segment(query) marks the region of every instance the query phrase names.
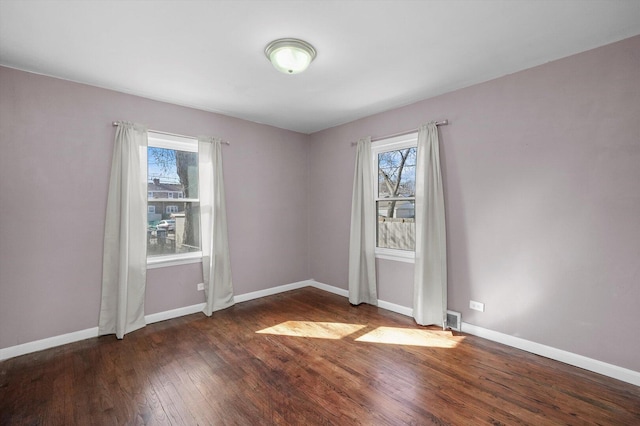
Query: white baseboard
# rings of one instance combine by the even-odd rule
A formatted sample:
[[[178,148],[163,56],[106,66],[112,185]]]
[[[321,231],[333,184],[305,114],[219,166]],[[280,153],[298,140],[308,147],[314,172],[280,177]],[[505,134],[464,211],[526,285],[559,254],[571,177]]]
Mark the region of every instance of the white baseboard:
[[[78,331],[43,339],[0,349],[0,361],[18,356],[27,354],[98,336],[98,327]],[[234,296],[235,303],[238,303],[292,290],[309,286],[313,284],[312,280],[307,280],[258,291]],[[205,304],[202,303],[194,305],[188,306],[152,314],[145,315],[145,320],[146,324],[150,324],[200,312],[204,309]]]
[[[0,349],[0,361],[18,356],[75,342],[98,336],[98,327],[94,327],[92,328],[78,331],[52,337],[4,348]]]
[[[413,309],[400,305],[378,299],[378,307],[394,312],[402,314],[408,316],[413,317]],[[348,298],[348,290],[325,284],[318,282],[314,280],[309,280],[311,281],[310,286]]]
[[[239,303],[264,297],[280,293],[305,287],[312,285],[312,280],[302,281],[248,293],[238,295],[234,295],[234,303]],[[157,313],[144,316],[145,318],[146,324],[150,324],[200,312],[202,312],[205,306],[205,303],[198,304]]]
[[[348,298],[348,290],[325,284],[316,281],[312,279],[313,280],[309,280],[309,286],[325,291],[342,296]]]
[[[0,349],[0,361],[18,356],[43,350],[91,338],[98,337],[98,327],[95,327],[87,329],[73,332],[9,347]],[[149,324],[199,312],[204,308],[204,303],[194,305],[148,315],[145,316],[145,323]]]
[[[150,324],[175,318],[192,314],[202,312],[205,306],[205,303],[201,303],[195,305],[174,309],[153,314],[145,315],[145,320],[146,324]]]
[[[632,370],[617,366],[559,349],[530,341],[463,322],[462,327],[462,332],[477,336],[545,357],[629,383],[640,386],[640,373]],[[378,300],[378,307],[411,317],[413,316],[413,309],[408,307]],[[312,280],[311,286],[343,296],[348,297],[348,291]]]
[[[640,386],[640,373],[632,370],[610,364],[580,355],[513,336],[466,323],[462,321],[462,332],[490,340],[558,361],[594,372],[629,383]]]
[[[243,294],[239,295],[234,295],[234,299],[235,303],[239,303],[260,298],[288,291],[310,286],[313,280],[306,280],[293,283],[270,288],[253,292]]]
[[[378,300],[378,307],[394,312],[402,314],[408,316],[413,316],[413,310],[414,309],[381,300]],[[347,290],[318,282],[314,280],[309,280],[312,287],[342,296],[348,298],[349,291]]]
[[[413,309],[411,308],[399,305],[389,302],[378,300],[378,307],[394,312],[411,317],[413,317]]]
[[[640,386],[640,372],[635,371],[527,340],[491,330],[463,322],[462,327],[463,332],[542,356],[629,383]],[[98,336],[98,327],[87,329],[9,347],[0,349],[0,361],[10,358]],[[284,292],[309,286],[348,298],[348,290],[324,284],[311,279],[253,292],[234,296],[235,303],[239,303]],[[149,324],[200,312],[205,307],[203,303],[144,316],[145,322]],[[380,300],[377,307],[408,316],[412,316],[412,308]]]

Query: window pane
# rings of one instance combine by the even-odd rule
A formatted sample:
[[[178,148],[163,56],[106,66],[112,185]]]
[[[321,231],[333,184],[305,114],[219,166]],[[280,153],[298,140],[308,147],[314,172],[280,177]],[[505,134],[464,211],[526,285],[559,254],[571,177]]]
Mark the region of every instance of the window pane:
[[[198,203],[180,202],[185,198],[198,198],[198,152],[148,146],[148,210],[147,253],[149,257],[187,253],[200,251],[200,212]],[[159,199],[170,199],[171,201],[156,201]]]
[[[412,251],[415,250],[415,200],[409,200],[405,201],[377,201],[377,247]]]
[[[192,152],[153,147],[148,147],[148,191],[150,199],[165,198],[198,198],[198,153]]]
[[[149,207],[154,206],[155,213],[148,213],[147,248],[148,257],[155,256],[177,254],[201,251],[200,238],[200,212],[199,203],[181,202],[174,201],[166,202],[149,201]]]
[[[412,147],[393,151],[389,151],[378,154],[378,196],[381,198],[410,197],[415,197],[415,177],[416,155],[416,147]]]

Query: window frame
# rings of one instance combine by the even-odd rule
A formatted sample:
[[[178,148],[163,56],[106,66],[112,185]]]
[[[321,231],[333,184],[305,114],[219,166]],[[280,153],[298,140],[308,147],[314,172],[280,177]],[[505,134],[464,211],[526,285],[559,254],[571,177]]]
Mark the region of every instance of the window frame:
[[[412,251],[388,248],[382,248],[377,246],[378,219],[378,213],[377,204],[379,201],[394,200],[394,198],[379,198],[378,175],[379,166],[378,161],[378,155],[385,152],[394,151],[407,148],[417,147],[418,131],[407,134],[383,139],[371,143],[372,178],[373,196],[373,200],[375,215],[375,233],[374,237],[375,245],[375,258],[410,263],[415,263],[415,250]],[[402,197],[401,200],[409,200],[413,199],[415,206],[415,196],[411,198]]]
[[[173,150],[195,152],[199,154],[199,146],[198,139],[166,134],[149,130],[147,140],[147,151],[149,147],[169,149]],[[147,253],[147,269],[152,269],[170,266],[198,263],[202,263],[202,250],[192,252],[175,254],[159,255],[150,257]],[[149,193],[146,201],[147,209],[151,198],[154,203],[168,202],[175,203],[177,198],[168,197],[174,193],[167,193],[167,198],[157,198],[149,197]],[[198,182],[198,198],[193,198],[181,197],[179,202],[183,203],[187,202],[196,203],[200,202],[199,194],[200,188],[200,182]],[[148,172],[146,165],[144,175],[147,182],[149,181]]]

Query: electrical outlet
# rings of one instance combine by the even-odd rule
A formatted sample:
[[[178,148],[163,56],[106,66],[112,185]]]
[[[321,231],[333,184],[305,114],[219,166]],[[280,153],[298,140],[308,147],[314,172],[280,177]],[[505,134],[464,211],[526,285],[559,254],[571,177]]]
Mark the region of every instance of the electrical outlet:
[[[484,303],[477,302],[472,300],[470,300],[469,304],[469,308],[477,311],[484,312]]]
[[[197,286],[197,290],[200,291],[204,291],[204,283],[198,283]]]

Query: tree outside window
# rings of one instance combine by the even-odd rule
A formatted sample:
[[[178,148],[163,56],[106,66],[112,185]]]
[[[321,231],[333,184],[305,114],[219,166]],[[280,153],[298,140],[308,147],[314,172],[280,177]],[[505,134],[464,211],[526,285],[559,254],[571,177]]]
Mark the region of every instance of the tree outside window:
[[[417,138],[410,135],[400,138],[396,138],[386,141],[379,141],[372,148],[374,172],[377,176],[374,188],[374,198],[376,205],[377,222],[376,239],[376,247],[382,250],[411,252],[415,251],[415,185]]]
[[[200,230],[198,180],[198,162],[197,141],[193,140],[179,141],[164,137],[164,135],[149,133],[148,160],[147,174],[148,178],[148,205],[153,205],[155,213],[148,212],[148,234],[147,243],[148,255],[152,257],[156,256],[179,255],[185,253],[200,251]],[[158,231],[157,225],[164,220],[175,220],[175,227],[169,228],[166,233]]]

